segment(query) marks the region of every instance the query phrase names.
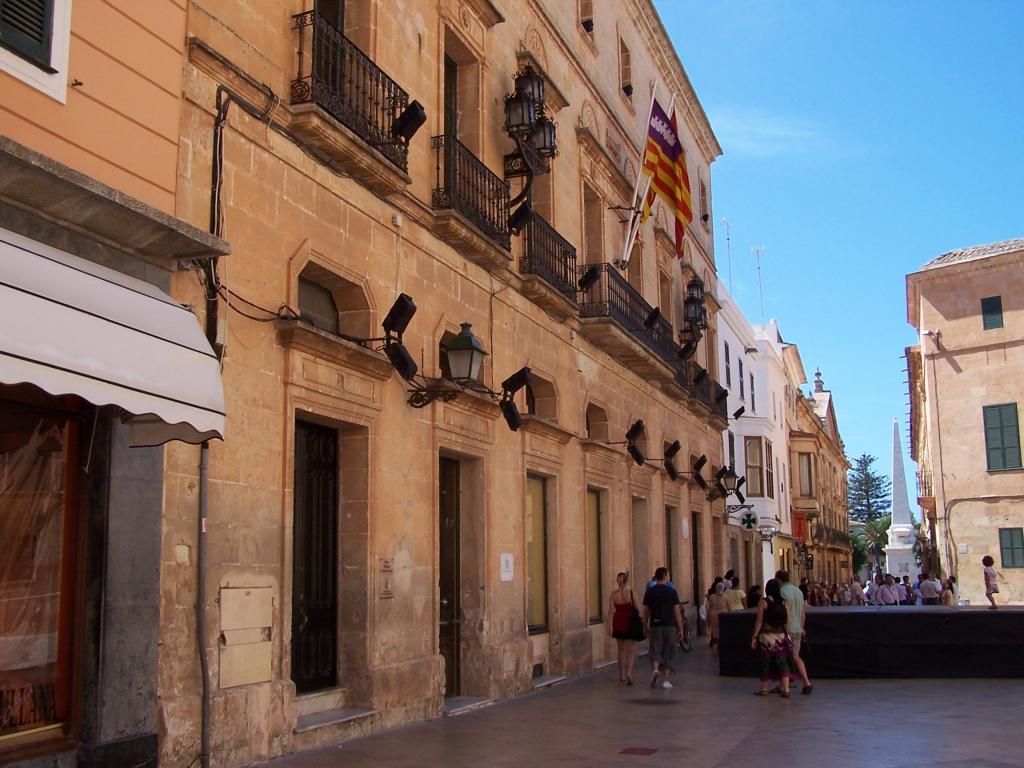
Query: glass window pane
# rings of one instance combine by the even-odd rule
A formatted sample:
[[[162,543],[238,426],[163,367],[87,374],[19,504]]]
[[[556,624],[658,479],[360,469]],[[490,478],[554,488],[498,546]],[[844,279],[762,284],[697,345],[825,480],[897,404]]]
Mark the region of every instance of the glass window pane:
[[[547,605],[546,574],[547,564],[546,541],[546,484],[544,478],[528,477],[526,520],[527,552],[527,622],[530,629],[545,627],[547,623]]]
[[[0,408],[0,544],[3,548],[0,570],[0,738],[58,723],[67,718],[66,659],[61,657],[68,638],[62,636],[62,614],[70,615],[69,606],[62,604],[62,580],[65,571],[64,548],[67,520],[66,476],[68,423],[21,409]]]
[[[337,306],[330,290],[309,279],[300,276],[298,281],[299,295],[299,308],[302,318],[319,329],[335,334],[339,333],[339,319]]]

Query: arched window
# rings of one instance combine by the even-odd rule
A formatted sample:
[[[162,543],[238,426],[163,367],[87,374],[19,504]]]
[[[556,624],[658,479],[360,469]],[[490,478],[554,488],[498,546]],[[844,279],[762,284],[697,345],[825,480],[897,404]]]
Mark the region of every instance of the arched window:
[[[525,389],[525,395],[526,413],[553,421],[557,421],[557,396],[553,384],[534,373],[531,381]]]
[[[368,301],[361,285],[345,279],[318,264],[311,262],[305,266],[298,278],[298,297],[299,311],[302,319],[317,328],[334,334],[365,338],[370,337],[371,312]]]
[[[585,416],[586,422],[587,438],[595,440],[606,441],[609,439],[608,434],[608,419],[606,411],[602,408],[590,402],[587,407]]]

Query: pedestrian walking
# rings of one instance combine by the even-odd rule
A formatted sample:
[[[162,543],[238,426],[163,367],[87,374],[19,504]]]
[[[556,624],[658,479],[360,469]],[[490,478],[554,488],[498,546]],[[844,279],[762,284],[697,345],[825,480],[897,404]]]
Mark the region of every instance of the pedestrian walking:
[[[987,555],[982,559],[985,588],[985,594],[990,604],[991,609],[998,608],[994,595],[999,593],[998,582],[999,574],[994,568],[994,560],[991,556]]]
[[[780,597],[784,601],[787,611],[786,631],[790,638],[794,665],[795,669],[803,683],[802,694],[807,695],[811,694],[813,690],[804,662],[800,655],[801,649],[805,635],[806,609],[806,603],[800,590],[790,583],[789,573],[785,570],[779,570],[774,577],[780,584]]]
[[[624,682],[628,685],[633,685],[632,677],[637,651],[636,645],[637,639],[633,618],[634,612],[639,610],[634,592],[629,586],[629,573],[621,572],[616,575],[617,588],[609,595],[608,614],[607,621],[610,626],[610,634],[616,641],[618,649],[617,656],[620,683]]]
[[[758,651],[761,665],[760,685],[755,695],[767,696],[769,683],[778,682],[780,697],[790,698],[790,680],[797,677],[794,671],[794,658],[791,638],[786,630],[788,616],[785,602],[781,594],[781,583],[776,579],[770,579],[765,586],[765,596],[759,603],[751,644],[751,648]]]
[[[670,680],[675,668],[676,653],[678,646],[684,639],[684,634],[679,597],[675,589],[667,585],[669,574],[667,567],[659,567],[655,572],[656,585],[648,588],[644,596],[645,618],[649,641],[649,653],[652,671],[651,687],[658,687],[660,673],[662,689],[671,689],[673,685]]]
[[[726,590],[724,594],[726,605],[726,611],[743,610],[746,606],[746,594],[739,588],[739,577],[733,577],[731,584]]]
[[[724,596],[725,590],[723,582],[719,582],[714,585],[714,592],[708,596],[707,602],[708,606],[707,611],[710,636],[709,646],[713,647],[719,643],[719,617],[722,612],[727,610],[726,600]]]

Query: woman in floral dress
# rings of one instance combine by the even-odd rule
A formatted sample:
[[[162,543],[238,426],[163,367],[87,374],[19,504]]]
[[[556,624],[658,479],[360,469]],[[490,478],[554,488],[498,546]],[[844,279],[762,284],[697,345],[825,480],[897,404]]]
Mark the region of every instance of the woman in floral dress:
[[[773,681],[777,683],[782,697],[787,699],[790,695],[789,690],[790,680],[798,678],[792,654],[792,641],[786,631],[787,615],[786,605],[781,596],[781,583],[776,579],[770,579],[765,586],[765,596],[759,603],[751,645],[752,649],[757,650],[760,658],[761,666],[760,686],[757,695],[767,697],[769,684]]]

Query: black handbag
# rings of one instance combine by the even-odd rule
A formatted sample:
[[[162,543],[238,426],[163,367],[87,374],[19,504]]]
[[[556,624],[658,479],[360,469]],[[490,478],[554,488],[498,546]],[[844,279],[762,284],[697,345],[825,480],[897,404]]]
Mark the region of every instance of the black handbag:
[[[635,605],[633,605],[632,609],[630,629],[630,633],[633,639],[637,641],[642,641],[646,639],[644,628],[644,624],[639,611]]]

